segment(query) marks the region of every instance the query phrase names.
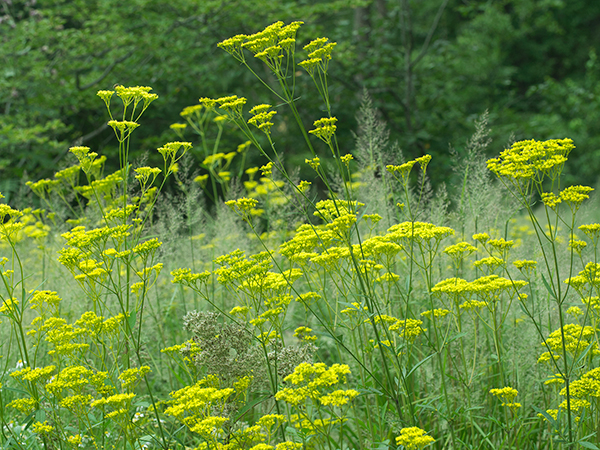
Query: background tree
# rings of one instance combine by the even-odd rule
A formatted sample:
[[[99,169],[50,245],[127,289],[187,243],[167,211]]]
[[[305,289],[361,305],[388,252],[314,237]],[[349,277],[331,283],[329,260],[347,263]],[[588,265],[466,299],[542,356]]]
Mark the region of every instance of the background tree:
[[[388,125],[392,141],[398,141],[406,157],[432,153],[431,179],[443,182],[451,164],[449,143],[460,152],[474,128],[473,121],[488,109],[493,141],[489,151],[496,153],[511,139],[573,137],[578,149],[572,154],[580,183],[593,183],[600,165],[600,139],[598,131],[598,64],[596,54],[600,31],[600,4],[593,0],[493,0],[393,0],[313,1],[217,0],[209,1],[173,0],[91,1],[77,0],[0,0],[0,191],[12,193],[22,177],[36,179],[50,176],[67,163],[69,145],[87,145],[108,155],[115,151],[97,99],[89,94],[116,84],[152,86],[161,98],[144,119],[145,125],[136,138],[135,148],[142,154],[175,137],[168,125],[179,120],[181,108],[196,103],[198,98],[252,92],[249,104],[273,100],[266,90],[249,89],[256,82],[215,45],[223,39],[240,32],[250,34],[277,20],[306,22],[298,37],[305,41],[323,35],[338,43],[331,68],[333,109],[337,117],[341,145],[352,150],[355,116],[365,87]],[[306,76],[298,76],[298,100],[306,125],[321,116],[316,99],[303,86],[312,81]],[[290,165],[303,161],[305,156],[296,150],[296,143],[285,139],[285,126],[274,127]],[[232,151],[239,143],[239,137],[225,132],[222,145]],[[286,111],[279,111],[280,124],[284,123]]]

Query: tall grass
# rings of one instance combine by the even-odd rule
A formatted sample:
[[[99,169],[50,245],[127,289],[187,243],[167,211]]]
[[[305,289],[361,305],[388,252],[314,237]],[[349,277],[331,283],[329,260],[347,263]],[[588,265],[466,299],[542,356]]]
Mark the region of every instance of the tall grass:
[[[452,199],[443,188],[433,193],[427,177],[429,154],[407,161],[388,138],[367,97],[360,112],[357,145],[351,154],[338,148],[335,119],[330,108],[327,69],[336,44],[318,38],[304,47],[308,57],[297,64],[296,34],[302,23],[275,23],[257,34],[230,38],[219,45],[254,73],[279,106],[258,105],[245,112],[245,97],[205,98],[182,113],[188,123],[172,126],[182,139],[193,129],[205,156],[200,175],[185,166],[192,142],[170,142],[159,148],[163,167],[135,167],[129,160],[130,138],[156,94],[143,87],[101,91],[119,147],[120,171],[103,174],[104,158],[84,146],[70,149],[78,163],[57,173],[54,179],[28,183],[45,207],[37,210],[0,205],[2,263],[0,437],[3,448],[243,449],[446,448],[596,448],[600,442],[599,293],[597,250],[600,224],[584,224],[583,204],[592,188],[561,186],[560,175],[574,144],[569,139],[515,142],[497,158],[485,162],[487,120],[484,114],[464,152],[454,155],[459,184]],[[313,180],[301,180],[287,170],[277,146],[277,108],[291,108],[300,139],[306,143]],[[323,115],[307,130],[301,118],[294,81],[300,68],[312,77],[322,100]],[[224,120],[235,123],[247,139],[235,152],[219,152]],[[244,170],[246,151],[260,151],[267,164]],[[162,193],[167,178],[176,176],[182,197]],[[272,75],[268,80],[258,77],[254,59],[266,64]],[[232,159],[242,159],[237,175],[230,172]],[[214,210],[204,207],[203,197],[216,204]]]

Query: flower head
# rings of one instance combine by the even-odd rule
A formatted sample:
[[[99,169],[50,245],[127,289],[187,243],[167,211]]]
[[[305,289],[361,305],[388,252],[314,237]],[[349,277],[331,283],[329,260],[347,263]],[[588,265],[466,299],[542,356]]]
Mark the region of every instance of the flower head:
[[[330,118],[323,118],[318,120],[314,122],[315,129],[309,131],[309,133],[313,134],[318,137],[326,143],[330,144],[332,136],[335,134],[336,128],[335,124],[338,120],[334,117]]]
[[[571,139],[554,139],[542,142],[533,140],[528,140],[516,142],[508,149],[503,151],[498,158],[494,158],[487,161],[488,169],[493,172],[499,177],[518,183],[522,181],[533,180],[540,183],[546,174],[554,179],[560,172],[569,154],[575,147]]]
[[[425,431],[417,427],[408,427],[400,430],[400,435],[396,439],[396,444],[401,445],[407,450],[420,450],[434,442],[436,440],[430,436],[426,435]]]

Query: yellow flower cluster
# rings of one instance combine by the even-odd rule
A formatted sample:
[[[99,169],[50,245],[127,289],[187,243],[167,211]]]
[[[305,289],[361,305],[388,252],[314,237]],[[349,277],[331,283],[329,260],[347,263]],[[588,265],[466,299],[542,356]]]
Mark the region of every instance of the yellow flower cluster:
[[[36,182],[28,181],[27,180],[26,184],[32,191],[42,199],[46,199],[46,195],[54,191],[60,184],[60,180],[41,179]],[[74,166],[79,168],[81,166]],[[86,148],[89,150],[89,148],[85,147]]]
[[[132,226],[128,225],[119,225],[121,226],[109,227],[105,226],[105,227],[93,229],[86,231],[84,226],[79,226],[74,228],[69,232],[63,233],[61,236],[67,241],[67,245],[83,250],[90,250],[95,247],[105,248],[108,239],[113,239],[118,242],[122,242],[122,239],[130,235],[129,230]]]
[[[303,180],[298,184],[297,188],[300,193],[307,193],[310,188],[310,186],[312,183],[308,181]]]
[[[396,437],[396,445],[402,445],[405,450],[420,450],[436,441],[430,436],[428,436],[424,430],[417,427],[409,427],[407,428],[402,428],[400,431],[400,436]]]
[[[581,256],[581,253],[586,246],[587,248],[587,243],[576,238],[572,239],[570,239],[569,242],[568,248],[573,250],[575,252]]]
[[[95,160],[98,155],[96,152],[89,152],[90,148],[85,146],[76,146],[70,148],[69,151],[74,154],[77,158],[80,166],[84,173],[89,174],[92,172],[94,165]],[[39,184],[43,181],[51,182],[51,180],[42,180],[35,184],[30,184],[29,187],[36,192],[39,196],[39,191],[44,190],[51,191],[53,186],[51,184],[46,186],[42,186]],[[43,199],[45,195],[40,195]]]
[[[172,283],[180,283],[186,286],[192,287],[197,289],[199,284],[206,284],[211,275],[210,271],[206,271],[202,273],[192,273],[191,269],[187,268],[181,268],[174,270],[170,273],[173,277]]]
[[[77,165],[73,165],[75,166],[68,167],[60,171],[56,172],[54,176],[56,180],[60,181],[63,185],[68,186],[73,188],[77,183],[78,174],[81,169],[81,167]]]
[[[600,355],[597,342],[593,342],[596,334],[595,329],[590,326],[583,327],[578,324],[566,324],[560,329],[553,331],[545,341],[541,345],[551,350],[545,352],[539,357],[538,362],[546,362],[552,359],[556,360],[561,357],[563,346],[575,358],[579,355],[591,345],[591,349],[590,353],[594,355]],[[563,341],[563,333],[564,335],[564,344]]]
[[[78,338],[86,333],[86,329],[75,327],[66,323],[64,319],[55,317],[51,317],[44,322],[40,330],[46,332],[45,340],[53,345],[54,349],[48,351],[48,355],[72,355],[75,351],[89,349],[89,344],[85,343],[75,342]]]
[[[317,255],[313,252],[317,249],[324,249],[328,247],[335,237],[334,232],[327,229],[322,225],[301,224],[297,229],[292,239],[280,245],[279,252],[291,260],[300,262]]]
[[[155,251],[163,244],[157,238],[153,238],[138,244],[131,249],[132,253],[137,254],[141,256],[143,260],[146,260],[149,256],[154,255]]]
[[[54,427],[53,427],[46,422],[48,421],[40,422],[38,421],[33,424],[33,431],[38,434],[47,434],[54,430]]]
[[[308,59],[301,62],[298,65],[304,68],[311,77],[314,77],[316,71],[323,74],[327,72],[328,68],[328,64],[331,59],[331,54],[334,48],[337,44],[333,42],[327,42],[329,38],[317,38],[302,48],[308,52]]]
[[[597,289],[600,285],[600,264],[591,262],[585,265],[584,270],[580,271],[577,276],[568,278],[564,282],[572,287],[576,290],[581,294],[586,287],[593,288]]]
[[[553,193],[542,193],[541,197],[544,204],[555,211],[559,204],[563,201],[569,205],[572,210],[576,211],[584,200],[589,198],[589,193],[594,190],[593,188],[584,186],[571,186],[561,191],[558,196]]]
[[[586,305],[591,313],[592,314],[599,314],[600,312],[600,297],[596,296],[589,296],[581,299],[582,303]]]
[[[307,399],[318,400],[324,405],[342,406],[358,395],[358,392],[351,390],[340,390],[327,394],[323,395],[322,391],[337,384],[346,382],[346,375],[350,373],[350,368],[346,365],[334,364],[328,368],[324,363],[301,363],[295,368],[293,373],[287,376],[284,380],[289,383],[298,387],[289,388],[285,388],[276,393],[275,399],[282,400],[294,406],[302,405]]]
[[[189,120],[189,116],[195,115],[198,120],[200,120],[200,112],[203,108],[210,109],[214,108],[214,100],[210,99],[198,99],[202,103],[203,100],[209,100],[211,107],[201,104],[190,106],[185,107],[180,114],[183,117]]]
[[[450,311],[446,309],[440,309],[436,308],[436,309],[425,311],[420,314],[420,315],[429,319],[433,318],[432,317],[432,316],[436,318],[442,318],[446,316],[446,315],[450,313]]]
[[[514,262],[513,260],[513,265],[518,269],[522,271],[530,271],[536,268],[537,262],[532,260],[515,260]]]
[[[439,282],[432,288],[432,292],[437,293],[445,293],[457,299],[464,296],[467,300],[460,308],[471,309],[474,307],[481,307],[486,305],[490,302],[495,302],[503,293],[507,293],[511,296],[516,294],[518,290],[528,284],[526,281],[518,280],[511,280],[495,275],[487,275],[470,282],[460,278],[450,278]],[[483,301],[472,300],[468,297],[473,294],[479,296]]]
[[[350,256],[350,251],[348,247],[331,247],[325,250],[324,250],[322,254],[311,257],[309,261],[326,269],[340,268],[339,267],[340,262],[349,258]]]
[[[96,195],[103,196],[107,199],[110,199],[116,190],[117,186],[123,181],[123,169],[121,169],[108,175],[102,179],[95,179],[90,185],[76,186],[75,190],[79,192],[83,196],[89,200],[92,200]],[[99,160],[92,163],[89,169],[90,173],[96,170],[99,172],[99,168],[97,164]]]
[[[396,241],[410,240],[413,239],[424,243],[428,243],[432,240],[439,241],[448,236],[454,234],[454,229],[447,227],[434,225],[434,224],[422,222],[405,222],[394,225],[388,229],[388,233],[386,236],[389,240]]]
[[[349,214],[354,215],[358,209],[364,206],[364,204],[356,201],[334,200],[323,200],[316,203],[316,210],[313,214],[317,217],[319,217],[326,222],[331,222],[336,218],[346,216]]]
[[[34,411],[36,407],[36,403],[34,399],[30,398],[22,398],[13,400],[5,406],[13,408],[25,414],[28,414]]]
[[[260,167],[261,172],[264,177],[270,177],[272,174],[273,162],[270,162],[265,165]]]
[[[305,163],[309,164],[313,170],[317,170],[320,165],[320,159],[319,157],[315,157],[311,159],[305,159]]]
[[[343,163],[348,167],[350,163],[350,161],[354,159],[352,154],[348,153],[348,154],[341,156],[340,159],[342,162]]]
[[[277,112],[275,111],[269,111],[272,105],[265,104],[261,104],[256,106],[249,111],[253,116],[248,121],[248,123],[253,125],[263,132],[268,135],[270,134],[270,130],[273,125],[274,124],[270,121]]]
[[[374,282],[385,283],[396,283],[400,278],[400,276],[396,274],[389,272],[387,272],[382,275],[374,280]]]
[[[580,186],[571,186],[563,190],[560,194],[560,198],[570,206],[573,210],[577,210],[581,204],[584,200],[589,198],[589,193],[594,190],[592,187]]]
[[[412,169],[416,162],[416,160],[412,160],[407,162],[400,165],[388,165],[386,166],[386,170],[390,173],[394,174],[399,172],[401,176],[404,181]]]
[[[120,131],[120,136],[117,132],[117,138],[122,141],[123,136],[127,136],[140,125],[139,123],[132,121],[123,120],[123,121],[111,120],[107,123],[115,132]]]
[[[235,95],[216,98],[215,101],[219,106],[219,108],[230,114],[234,120],[238,119],[242,119],[242,112],[243,106],[248,100],[244,97],[239,97]]]
[[[377,259],[380,257],[385,259],[393,257],[403,249],[402,245],[389,241],[389,236],[374,236],[363,241],[361,246],[357,245],[353,245],[353,250],[355,254],[362,255]]]
[[[241,284],[245,280],[253,278],[260,278],[272,268],[272,265],[269,253],[263,252],[253,255],[249,258],[245,257],[245,252],[238,249],[230,253],[219,257],[215,259],[215,263],[221,267],[213,272],[219,277],[217,279],[220,284],[235,283]]]
[[[37,290],[29,292],[33,294],[29,301],[31,308],[37,310],[41,314],[48,306],[51,312],[56,312],[61,299],[56,292],[47,290],[42,291]]]
[[[503,237],[499,239],[494,239],[487,241],[487,245],[491,246],[494,249],[502,253],[506,251],[514,246],[514,241],[510,240],[506,241]]]
[[[431,160],[432,156],[427,154],[423,156],[407,162],[400,165],[387,165],[386,170],[395,177],[398,172],[401,178],[401,183],[405,186],[408,181],[408,177],[414,165],[417,163],[419,164],[423,172],[425,172],[428,165]],[[405,204],[398,204],[398,206],[403,207]]]
[[[486,300],[491,299],[495,299],[504,292],[508,292],[510,294],[514,294],[519,289],[527,285],[527,281],[517,280],[512,280],[494,275],[487,275],[479,278],[470,283],[472,292],[483,296]]]
[[[514,400],[518,394],[517,390],[511,387],[506,387],[499,389],[491,389],[490,392],[492,394],[502,401],[502,406],[506,406],[510,408],[515,411],[522,406],[520,403],[514,402]]]
[[[88,412],[90,405],[93,400],[92,395],[88,394],[84,395],[78,394],[65,397],[60,400],[59,404],[64,408],[68,409],[75,414],[80,416]]]
[[[67,397],[70,393],[71,396],[84,395],[87,388],[92,387],[99,393],[104,394],[109,392],[112,388],[104,384],[107,377],[107,372],[95,372],[90,369],[80,365],[72,365],[64,368],[55,376],[53,376],[45,386],[45,389],[57,397]]]
[[[173,142],[169,142],[156,150],[162,155],[164,161],[165,167],[165,177],[175,171],[177,161],[178,161],[192,148],[192,144],[189,142],[182,142],[177,141]]]
[[[119,418],[119,417],[127,414],[131,407],[131,403],[136,394],[132,393],[124,393],[120,394],[116,394],[93,401],[90,405],[92,407],[100,408],[104,409],[107,405],[114,410],[107,414],[106,415],[107,418]]]
[[[165,414],[173,416],[187,426],[191,431],[199,434],[207,440],[213,442],[223,431],[222,427],[229,418],[214,414],[224,413],[225,405],[228,399],[234,392],[233,388],[218,389],[214,384],[219,384],[215,377],[209,376],[199,381],[192,386],[187,386],[177,391],[171,392],[171,406],[165,410]]]
[[[295,40],[297,31],[304,22],[299,21],[293,22],[286,26],[283,22],[279,21],[252,35],[238,35],[220,42],[218,46],[230,54],[240,62],[245,62],[245,57],[242,49],[247,49],[254,54],[256,58],[263,60],[272,70],[279,70],[283,56],[280,52],[293,53],[295,49]]]
[[[595,246],[600,235],[600,224],[594,223],[596,224],[592,224],[582,225],[578,228],[590,239],[590,241],[591,239]]]
[[[312,342],[316,341],[317,337],[309,334],[313,331],[311,328],[305,326],[301,326],[301,327],[296,328],[294,332],[294,337],[296,337],[300,340],[306,342]]]
[[[449,295],[453,295],[457,296],[464,295],[471,293],[471,286],[469,282],[461,278],[453,278],[455,277],[443,280],[439,282],[432,288],[432,292],[437,293],[445,293]]]
[[[224,203],[233,210],[235,213],[239,215],[243,218],[248,218],[250,213],[258,204],[258,200],[251,198],[246,198],[245,197],[235,200],[230,200]]]
[[[557,206],[562,202],[562,199],[558,196],[557,196],[553,193],[544,192],[541,196],[542,201],[547,207],[551,209],[556,210]]]
[[[472,236],[473,240],[477,241],[483,244],[487,242],[490,238],[490,236],[486,233],[477,233]]]
[[[488,160],[487,167],[499,177],[518,182],[532,180],[540,184],[546,174],[553,178],[559,173],[570,152],[575,148],[571,139],[554,139],[542,142],[530,140],[516,142],[508,149],[501,152],[499,157]]]
[[[325,142],[325,143],[329,145],[331,144],[331,140],[337,128],[335,124],[338,118],[332,117],[330,118],[323,118],[315,121],[314,123],[315,129],[309,131],[309,132]]]
[[[389,331],[396,332],[401,338],[405,339],[409,342],[412,342],[427,329],[422,328],[423,321],[414,319],[408,319],[402,320],[393,318],[393,323],[388,327]]]
[[[477,248],[470,244],[466,242],[459,242],[459,243],[451,245],[445,248],[443,252],[454,259],[454,258],[461,259],[477,251]]]
[[[16,378],[28,381],[35,383],[46,380],[52,376],[56,370],[56,366],[52,365],[44,367],[32,369],[28,367],[12,372],[10,376]]]
[[[493,272],[497,267],[501,267],[505,265],[505,261],[503,259],[493,256],[489,256],[491,257],[486,257],[479,260],[473,262],[474,266],[479,268],[485,266],[489,268],[490,272]]]
[[[570,395],[579,400],[581,405],[588,408],[591,404],[586,399],[591,397],[596,399],[600,398],[600,368],[595,368],[582,375],[580,379],[573,381],[570,385]],[[566,388],[564,388],[560,391],[560,395],[566,396]]]
[[[143,109],[146,109],[150,103],[158,98],[158,95],[150,92],[153,88],[144,86],[126,87],[121,85],[117,85],[114,91],[100,91],[96,94],[108,104],[112,95],[116,92],[117,96],[121,99],[126,106],[133,102],[135,108],[139,102],[143,102]]]
[[[358,391],[351,389],[346,390],[337,390],[323,396],[319,397],[319,401],[322,405],[327,406],[337,406],[339,407],[345,405],[359,395]]]
[[[123,388],[128,389],[132,389],[144,378],[146,374],[150,372],[150,366],[142,366],[138,368],[133,368],[127,369],[120,374],[117,378],[122,381]]]
[[[158,168],[146,167],[141,167],[134,170],[136,174],[135,177],[140,183],[142,190],[145,190],[147,182],[151,177],[150,185],[152,185],[157,176],[162,170]]]
[[[336,218],[330,223],[326,224],[326,228],[330,229],[335,232],[337,236],[345,236],[351,228],[357,221],[357,217],[356,214],[348,213]]]

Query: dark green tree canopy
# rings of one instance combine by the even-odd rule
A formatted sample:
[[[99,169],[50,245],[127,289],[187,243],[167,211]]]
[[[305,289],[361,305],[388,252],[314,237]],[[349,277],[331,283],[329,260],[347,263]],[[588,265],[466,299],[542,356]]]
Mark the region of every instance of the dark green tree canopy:
[[[87,145],[109,156],[115,151],[102,106],[94,92],[118,84],[152,86],[161,98],[147,115],[135,144],[139,155],[153,150],[174,136],[168,125],[180,120],[179,111],[203,97],[237,94],[248,96],[250,102],[273,101],[267,90],[258,89],[254,80],[215,44],[238,33],[252,33],[277,20],[306,22],[299,34],[300,43],[323,35],[338,43],[330,69],[332,108],[338,118],[339,141],[350,151],[354,145],[355,115],[365,88],[405,155],[413,157],[428,153],[434,156],[431,173],[434,180],[449,170],[449,143],[459,151],[474,130],[474,120],[488,110],[494,141],[489,150],[497,153],[511,139],[543,139],[571,137],[578,148],[572,155],[580,182],[594,183],[600,160],[597,42],[599,38],[600,3],[590,0],[561,1],[509,0],[460,0],[246,1],[134,0],[130,2],[73,0],[1,0],[0,9],[0,191],[11,192],[24,175],[32,179],[47,177],[68,163],[68,146]],[[307,124],[322,114],[309,86],[309,77],[298,76],[298,103]],[[289,163],[298,163],[304,159],[282,129],[280,141]],[[240,139],[224,134],[224,145],[235,147]]]

